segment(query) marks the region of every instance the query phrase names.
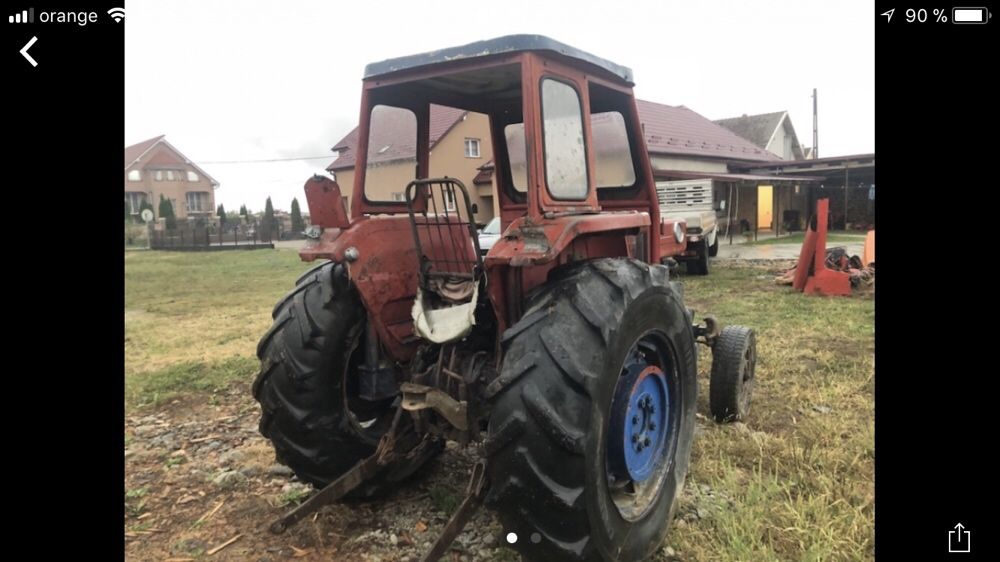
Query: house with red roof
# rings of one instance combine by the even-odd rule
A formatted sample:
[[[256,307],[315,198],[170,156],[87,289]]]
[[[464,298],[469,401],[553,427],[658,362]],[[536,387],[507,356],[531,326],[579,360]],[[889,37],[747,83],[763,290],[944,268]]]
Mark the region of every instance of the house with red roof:
[[[132,215],[137,216],[144,201],[150,203],[158,220],[160,195],[170,200],[176,217],[180,219],[191,219],[202,218],[211,220],[216,210],[214,192],[219,186],[218,182],[166,140],[164,134],[156,137],[125,147],[125,167],[124,176],[126,205]]]

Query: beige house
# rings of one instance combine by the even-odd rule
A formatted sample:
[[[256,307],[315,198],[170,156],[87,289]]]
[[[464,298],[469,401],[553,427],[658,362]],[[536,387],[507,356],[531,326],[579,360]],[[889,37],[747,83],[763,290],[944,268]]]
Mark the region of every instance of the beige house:
[[[430,173],[432,177],[447,176],[459,179],[469,189],[471,202],[479,209],[475,217],[477,223],[486,223],[499,213],[499,203],[493,195],[492,182],[476,184],[475,179],[492,155],[488,118],[482,114],[431,104],[429,129],[430,143]],[[377,107],[372,117],[372,126],[366,178],[366,195],[373,200],[405,201],[405,186],[414,178],[415,166],[416,121],[407,110],[381,111]],[[358,139],[358,129],[356,128],[331,149],[337,153],[337,159],[327,167],[341,187],[349,209],[354,182],[355,149]]]
[[[202,218],[212,220],[216,209],[214,193],[219,183],[175,148],[162,135],[125,148],[125,201],[133,215],[138,215],[142,201],[150,202],[158,219],[160,195],[170,200],[178,220]]]

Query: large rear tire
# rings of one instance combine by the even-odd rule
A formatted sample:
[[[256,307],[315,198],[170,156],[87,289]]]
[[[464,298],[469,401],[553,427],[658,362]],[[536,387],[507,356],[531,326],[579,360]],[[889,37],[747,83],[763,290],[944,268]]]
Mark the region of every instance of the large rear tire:
[[[261,408],[260,432],[272,442],[278,461],[290,467],[300,479],[321,488],[373,453],[379,440],[389,427],[395,410],[391,401],[367,402],[357,398],[357,379],[353,375],[364,354],[361,347],[366,319],[365,311],[342,266],[329,262],[310,269],[299,279],[295,288],[276,304],[272,314],[274,322],[259,342],[257,352],[262,367],[251,389]],[[429,448],[423,456],[405,463],[390,464],[384,471],[352,492],[351,497],[370,497],[385,491],[413,472],[441,449],[440,443]]]
[[[530,299],[524,317],[504,334],[505,358],[499,379],[509,382],[496,396],[485,444],[491,486],[486,502],[497,511],[506,531],[514,531],[520,538],[512,545],[527,561],[642,560],[656,550],[665,536],[688,469],[693,432],[697,390],[695,341],[679,285],[668,281],[668,268],[627,259],[601,259],[563,269]],[[650,449],[658,455],[638,469],[650,469],[650,473],[631,481],[623,473],[615,448],[630,442],[618,431],[631,420],[631,396],[622,401],[624,382],[639,371],[631,368],[639,358],[647,362],[645,371],[661,369],[667,401],[661,405],[663,440]]]

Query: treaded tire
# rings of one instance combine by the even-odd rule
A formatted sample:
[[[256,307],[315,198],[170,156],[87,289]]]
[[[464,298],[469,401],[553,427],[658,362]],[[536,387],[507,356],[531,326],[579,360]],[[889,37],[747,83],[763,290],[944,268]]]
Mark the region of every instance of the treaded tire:
[[[719,237],[717,233],[713,244],[709,246],[709,251],[708,253],[709,257],[715,257],[718,255],[719,245]]]
[[[491,485],[486,502],[497,511],[506,531],[515,531],[519,538],[512,546],[528,561],[641,560],[656,550],[666,535],[688,467],[694,427],[697,389],[695,342],[679,285],[668,280],[668,268],[627,259],[600,259],[554,271],[548,282],[531,297],[522,319],[504,333],[505,358],[499,379],[507,385],[496,395],[484,446]],[[679,383],[678,432],[674,454],[659,489],[643,515],[631,523],[622,517],[610,496],[605,459],[609,413],[623,363],[634,343],[651,329],[662,332],[672,351]]]
[[[703,238],[698,244],[698,253],[696,257],[685,262],[687,273],[693,275],[709,275],[709,247],[706,239]]]
[[[364,309],[342,265],[326,262],[309,270],[298,279],[296,287],[277,303],[272,314],[274,322],[258,343],[257,354],[262,367],[252,386],[252,393],[263,409],[258,430],[273,443],[277,460],[291,468],[300,479],[319,487],[324,486],[373,453],[382,434],[388,429],[394,410],[388,402],[368,411],[371,424],[363,428],[349,406],[352,368],[363,352],[359,347],[366,322]],[[383,472],[351,492],[350,497],[369,497],[382,493],[410,474],[441,450],[443,443],[437,443],[422,456],[406,463],[389,464]]]
[[[751,393],[754,383],[756,356],[756,343],[754,331],[749,327],[733,325],[723,328],[713,348],[713,358],[710,382],[710,408],[715,421],[722,423],[745,420],[749,413]]]

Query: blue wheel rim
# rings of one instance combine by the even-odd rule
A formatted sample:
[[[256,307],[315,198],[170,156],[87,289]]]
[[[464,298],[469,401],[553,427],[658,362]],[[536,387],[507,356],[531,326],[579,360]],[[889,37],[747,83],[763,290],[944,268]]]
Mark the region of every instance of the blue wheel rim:
[[[655,366],[649,366],[639,373],[638,379],[629,396],[624,431],[622,435],[625,467],[632,481],[642,482],[650,478],[662,458],[670,429],[667,423],[669,416],[669,391],[662,370]]]
[[[653,331],[639,339],[625,360],[617,383],[608,418],[608,430],[606,434],[606,465],[609,490],[621,515],[627,519],[639,518],[650,507],[658,494],[670,468],[675,449],[679,429],[677,376],[670,347],[662,336]]]

